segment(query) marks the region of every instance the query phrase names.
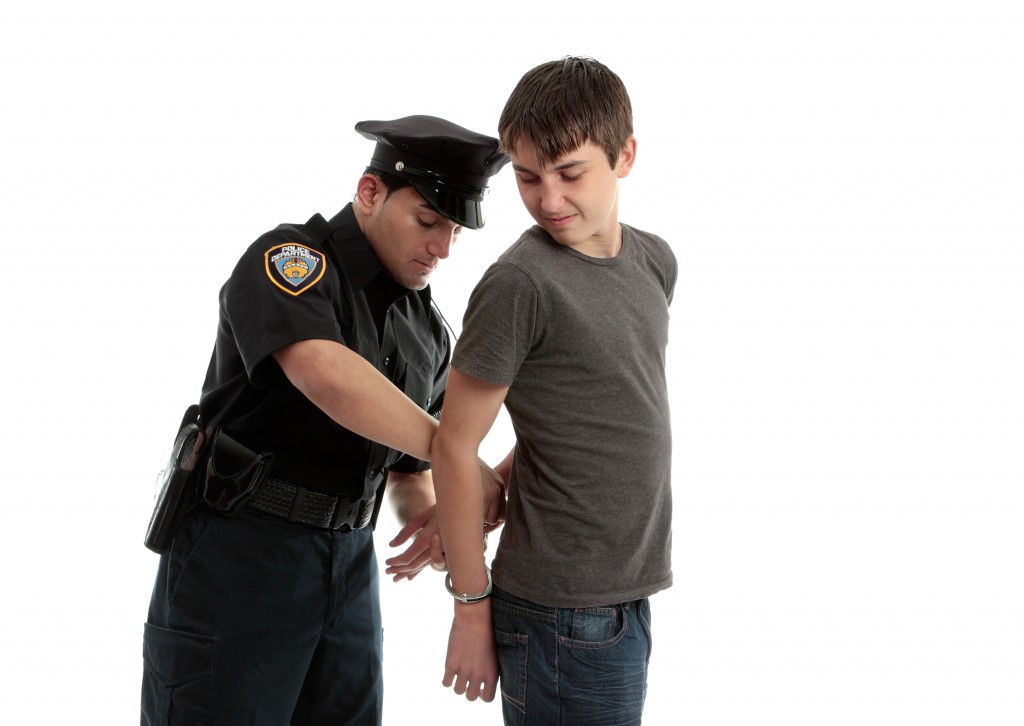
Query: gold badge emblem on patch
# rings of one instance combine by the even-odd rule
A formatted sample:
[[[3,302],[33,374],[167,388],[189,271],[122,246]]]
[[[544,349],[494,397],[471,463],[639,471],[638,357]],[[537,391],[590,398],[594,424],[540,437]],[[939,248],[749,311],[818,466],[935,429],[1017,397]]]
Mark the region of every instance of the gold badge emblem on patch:
[[[265,253],[266,271],[269,278],[276,286],[288,293],[297,296],[311,287],[321,279],[326,268],[324,254],[305,246],[293,243],[286,243],[271,248]]]

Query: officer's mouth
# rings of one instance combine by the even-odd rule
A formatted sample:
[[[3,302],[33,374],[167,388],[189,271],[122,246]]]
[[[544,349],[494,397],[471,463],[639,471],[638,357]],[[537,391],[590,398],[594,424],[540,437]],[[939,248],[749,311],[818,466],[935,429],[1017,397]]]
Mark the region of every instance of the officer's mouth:
[[[438,264],[437,262],[430,264],[414,258],[414,263],[424,272],[428,273],[433,272],[436,268]]]

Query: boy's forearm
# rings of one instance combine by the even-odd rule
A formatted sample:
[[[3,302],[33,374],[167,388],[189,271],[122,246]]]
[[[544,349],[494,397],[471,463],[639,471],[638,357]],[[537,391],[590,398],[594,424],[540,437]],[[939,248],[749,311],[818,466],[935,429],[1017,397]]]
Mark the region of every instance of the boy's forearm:
[[[444,411],[438,431],[431,444],[431,453],[438,510],[438,519],[453,587],[462,593],[481,593],[486,589],[487,577],[483,556],[483,511],[482,484],[478,456],[479,447],[495,420],[508,388],[473,378],[452,367],[449,378]]]
[[[440,433],[435,440],[433,455],[434,483],[438,507],[438,519],[453,587],[461,592],[477,593],[484,589],[487,582],[483,554],[483,508],[480,471],[475,449],[471,446],[450,441]]]

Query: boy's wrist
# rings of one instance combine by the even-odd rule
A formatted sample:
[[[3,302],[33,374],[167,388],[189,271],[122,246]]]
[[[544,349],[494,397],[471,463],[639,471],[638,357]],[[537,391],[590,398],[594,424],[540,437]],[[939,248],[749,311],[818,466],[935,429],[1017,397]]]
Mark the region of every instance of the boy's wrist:
[[[484,600],[490,597],[493,585],[492,582],[490,568],[485,566],[486,578],[487,578],[486,585],[482,590],[475,592],[468,592],[456,590],[453,586],[450,573],[445,576],[445,586],[447,590],[459,603],[466,604],[473,604]]]
[[[490,597],[475,603],[467,604],[458,601],[454,601],[454,611],[453,622],[459,626],[474,629],[483,628],[489,631],[492,626],[492,610]]]

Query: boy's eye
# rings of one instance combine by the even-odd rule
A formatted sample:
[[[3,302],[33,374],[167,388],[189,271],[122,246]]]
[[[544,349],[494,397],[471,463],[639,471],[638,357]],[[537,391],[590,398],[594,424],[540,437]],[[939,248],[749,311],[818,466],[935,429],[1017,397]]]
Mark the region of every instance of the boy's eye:
[[[539,178],[534,176],[529,176],[519,175],[519,181],[524,184],[536,184]]]
[[[578,180],[583,174],[572,175],[568,175],[562,174],[562,180],[570,182]]]
[[[436,221],[426,221],[420,218],[416,218],[419,224],[422,228],[428,229],[432,228],[436,225]]]

